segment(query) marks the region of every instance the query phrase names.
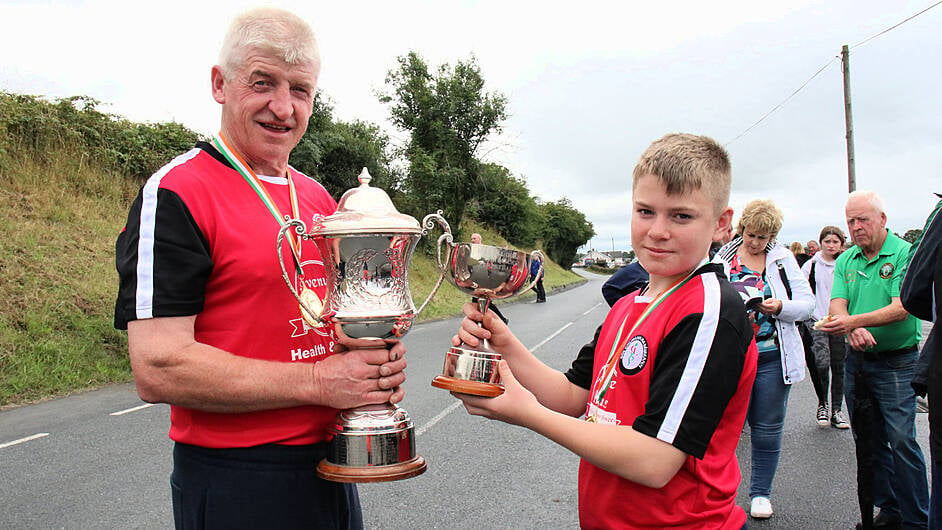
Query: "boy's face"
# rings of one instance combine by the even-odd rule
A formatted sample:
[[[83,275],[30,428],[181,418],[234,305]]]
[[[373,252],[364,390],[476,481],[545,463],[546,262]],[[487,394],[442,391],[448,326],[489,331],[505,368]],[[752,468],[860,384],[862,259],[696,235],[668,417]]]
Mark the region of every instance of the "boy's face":
[[[641,264],[652,277],[652,287],[656,280],[671,281],[685,276],[692,271],[707,254],[711,241],[721,239],[731,223],[733,209],[727,208],[718,215],[714,212],[713,201],[702,189],[679,195],[668,195],[664,185],[654,175],[646,175],[636,179],[633,189],[631,227],[632,245]]]

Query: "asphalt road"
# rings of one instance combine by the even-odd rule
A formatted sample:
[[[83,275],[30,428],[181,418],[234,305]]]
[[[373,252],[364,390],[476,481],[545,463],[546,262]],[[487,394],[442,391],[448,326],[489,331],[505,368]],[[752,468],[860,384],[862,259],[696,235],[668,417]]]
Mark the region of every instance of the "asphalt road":
[[[448,393],[428,384],[439,371],[458,320],[453,319],[417,325],[406,337],[409,365],[404,406],[416,424],[417,451],[430,463],[426,474],[399,482],[359,485],[367,528],[577,528],[577,458],[560,447],[524,429],[469,416]],[[169,413],[167,405],[146,406],[137,398],[133,385],[127,384],[0,412],[0,528],[172,528],[169,487],[171,441],[167,438]],[[854,446],[850,432],[818,427],[814,421],[816,401],[809,380],[797,384],[791,393],[782,457],[773,492],[774,517],[768,521],[749,521],[750,528],[849,529],[857,519]],[[582,287],[550,295],[546,304],[516,303],[501,308],[522,341],[548,364],[565,370],[580,346],[588,340],[607,311],[599,290],[604,277],[586,274],[591,279]],[[746,428],[738,452],[746,484],[749,474],[749,432]],[[919,442],[928,450],[927,417],[921,413],[917,418]],[[740,488],[739,504],[748,507],[745,482]]]

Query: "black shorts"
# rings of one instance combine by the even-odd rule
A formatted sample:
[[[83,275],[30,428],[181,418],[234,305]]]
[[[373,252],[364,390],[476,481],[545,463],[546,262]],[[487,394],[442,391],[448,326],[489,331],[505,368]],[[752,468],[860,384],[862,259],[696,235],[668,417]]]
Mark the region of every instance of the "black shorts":
[[[361,510],[355,485],[326,481],[317,477],[315,467],[326,454],[327,443],[301,446],[267,445],[248,448],[214,449],[176,443],[173,450],[174,464],[171,479],[174,518],[176,529],[256,529],[260,528],[299,529],[359,529],[363,527]]]

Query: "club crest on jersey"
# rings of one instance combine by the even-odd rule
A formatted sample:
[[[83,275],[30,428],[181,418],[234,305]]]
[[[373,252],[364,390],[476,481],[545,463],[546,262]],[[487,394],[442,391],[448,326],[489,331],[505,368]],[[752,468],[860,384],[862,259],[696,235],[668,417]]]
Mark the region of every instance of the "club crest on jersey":
[[[894,264],[889,262],[882,265],[879,270],[879,274],[882,279],[889,279],[892,275],[895,269]]]
[[[638,373],[643,369],[646,364],[648,353],[648,346],[646,340],[643,336],[638,335],[632,338],[626,345],[620,357],[619,368],[622,373],[626,375],[633,375]]]

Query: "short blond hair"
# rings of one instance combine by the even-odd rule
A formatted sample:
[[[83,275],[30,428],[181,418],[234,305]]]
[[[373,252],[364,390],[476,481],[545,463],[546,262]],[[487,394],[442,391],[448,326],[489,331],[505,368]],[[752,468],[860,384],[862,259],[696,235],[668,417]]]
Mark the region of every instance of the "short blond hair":
[[[224,77],[228,78],[242,66],[249,51],[256,50],[271,54],[289,64],[315,64],[319,69],[320,61],[319,48],[313,30],[305,21],[293,13],[278,8],[264,7],[250,10],[238,15],[233,21],[225,35],[218,60],[220,69]]]
[[[682,194],[702,189],[713,204],[715,213],[718,214],[728,206],[731,182],[731,167],[727,151],[710,137],[683,133],[672,133],[654,141],[641,156],[633,171],[633,189],[641,177],[648,175],[655,176],[665,187],[668,195]]]
[[[747,230],[770,235],[770,239],[775,239],[781,229],[783,222],[783,215],[781,211],[771,200],[763,199],[759,199],[748,202],[743,210],[739,221],[737,230],[740,235],[744,235]]]

